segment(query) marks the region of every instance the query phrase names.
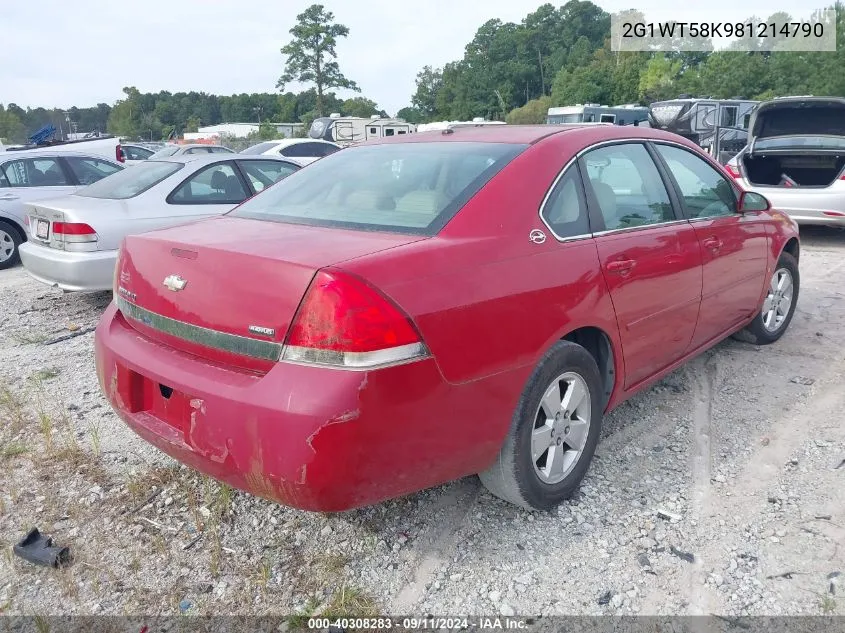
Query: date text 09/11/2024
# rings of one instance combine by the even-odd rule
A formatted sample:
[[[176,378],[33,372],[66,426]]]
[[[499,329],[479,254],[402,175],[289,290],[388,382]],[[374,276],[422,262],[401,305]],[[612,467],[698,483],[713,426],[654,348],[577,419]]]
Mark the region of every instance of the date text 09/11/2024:
[[[413,631],[438,630],[472,631],[477,630],[522,630],[532,623],[531,618],[507,617],[492,617],[405,617],[399,618],[383,617],[361,618],[323,618],[319,617],[309,618],[307,625],[309,629],[325,631],[368,630],[376,631],[383,630]]]

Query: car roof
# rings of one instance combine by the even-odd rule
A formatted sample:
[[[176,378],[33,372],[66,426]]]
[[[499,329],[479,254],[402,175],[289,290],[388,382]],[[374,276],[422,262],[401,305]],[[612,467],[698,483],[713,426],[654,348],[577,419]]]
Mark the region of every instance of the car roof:
[[[91,152],[71,151],[57,151],[47,147],[45,148],[36,148],[24,150],[0,151],[0,160],[5,160],[8,158],[21,157],[26,158],[49,157],[75,157],[90,158],[118,164],[116,160],[107,158],[99,154]]]
[[[591,124],[553,124],[531,125],[487,125],[456,127],[449,130],[437,130],[407,135],[400,135],[375,139],[356,144],[357,146],[394,143],[447,142],[477,142],[523,144],[534,144],[551,136],[564,135],[578,141],[587,138],[597,141],[632,138],[662,139],[678,142],[679,136],[673,133],[646,127]]]

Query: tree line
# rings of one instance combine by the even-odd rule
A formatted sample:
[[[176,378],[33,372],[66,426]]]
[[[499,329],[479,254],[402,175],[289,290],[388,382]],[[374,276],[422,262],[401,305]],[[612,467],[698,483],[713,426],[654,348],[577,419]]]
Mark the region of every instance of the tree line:
[[[611,15],[589,0],[571,0],[559,7],[546,3],[517,23],[492,19],[483,24],[465,48],[463,57],[438,68],[427,65],[416,75],[416,88],[409,105],[396,114],[413,123],[441,120],[467,120],[475,117],[519,123],[542,123],[548,107],[580,103],[645,104],[686,94],[723,98],[741,97],[761,100],[782,95],[804,94],[845,96],[845,9],[841,3],[835,4],[837,48],[835,52],[762,51],[757,40],[746,39],[741,43],[751,51],[732,50],[684,52],[614,52],[610,43]],[[70,120],[79,131],[103,131],[124,137],[158,140],[223,122],[263,122],[258,137],[273,137],[277,132],[268,122],[302,122],[306,129],[314,118],[336,112],[349,116],[387,115],[374,100],[361,96],[341,100],[332,89],[360,91],[356,83],[341,73],[335,50],[337,39],[351,34],[323,5],[315,4],[297,16],[291,40],[280,49],[286,63],[276,87],[282,91],[291,81],[315,86],[299,93],[260,93],[220,96],[199,92],[142,93],[134,87],[124,87],[123,96],[117,103],[67,109],[22,108],[13,103],[0,106],[0,137],[18,143],[47,123],[67,132]],[[768,21],[791,21],[786,13],[768,16]],[[643,16],[634,10],[628,13],[635,19]]]

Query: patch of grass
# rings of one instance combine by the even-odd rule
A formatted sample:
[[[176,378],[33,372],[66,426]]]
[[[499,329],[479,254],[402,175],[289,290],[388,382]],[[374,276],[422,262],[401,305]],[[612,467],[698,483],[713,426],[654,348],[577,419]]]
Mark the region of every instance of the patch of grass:
[[[314,616],[321,603],[315,596],[311,596],[302,611],[294,615],[289,616],[286,620],[289,629],[298,630],[306,630],[308,619]]]
[[[19,331],[10,335],[12,339],[21,345],[36,344],[46,342],[50,337],[50,335],[46,333],[32,333],[28,331]]]
[[[835,600],[832,596],[828,595],[823,595],[820,599],[819,607],[823,614],[828,615],[833,614],[836,610],[837,605]]]
[[[154,488],[163,488],[174,482],[177,478],[179,470],[179,466],[170,466],[154,468],[140,473],[136,473],[129,476],[126,481],[126,489],[133,502],[139,503],[145,499],[150,495]]]
[[[331,598],[319,615],[326,618],[349,617],[374,617],[380,615],[380,609],[376,601],[362,590],[358,588],[343,585],[339,590],[335,591]]]
[[[61,374],[61,370],[57,368],[42,368],[37,371],[31,376],[31,380],[41,382],[55,378]]]
[[[35,626],[38,633],[50,633],[50,628],[48,620],[44,616],[35,616],[34,621]]]
[[[29,448],[21,442],[10,442],[3,445],[2,449],[0,449],[0,457],[7,459],[15,457],[29,452]]]
[[[0,383],[0,423],[9,424],[9,430],[16,433],[23,429],[27,421],[27,417],[24,404],[25,400],[25,396],[14,390],[8,385],[4,383]]]

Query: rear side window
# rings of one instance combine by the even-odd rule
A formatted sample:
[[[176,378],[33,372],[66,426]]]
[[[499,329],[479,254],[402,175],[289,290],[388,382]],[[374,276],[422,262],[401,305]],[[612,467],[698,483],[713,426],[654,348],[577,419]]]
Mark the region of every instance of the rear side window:
[[[179,150],[179,146],[169,146],[159,150],[149,157],[149,159],[155,160],[155,159],[167,157],[175,155],[178,150]]]
[[[181,163],[148,160],[142,163],[120,171],[107,178],[81,189],[76,195],[94,198],[117,199],[128,199],[141,194],[178,171],[185,166]]]
[[[231,162],[213,164],[200,170],[186,180],[169,195],[166,202],[173,204],[237,204],[246,199],[248,195]]]
[[[153,151],[148,149],[136,146],[123,146],[122,149],[127,160],[145,160],[153,155]]]
[[[262,143],[259,143],[241,151],[240,153],[246,155],[259,155],[264,153],[276,147],[277,143],[273,142],[266,142]]]
[[[552,190],[543,206],[542,215],[556,236],[561,239],[587,235],[590,231],[588,217],[580,176],[576,165],[572,165],[562,176]]]
[[[279,153],[283,156],[288,157],[321,157],[326,155],[322,153],[322,148],[323,144],[317,143],[303,142],[305,143],[295,143],[281,149]]]
[[[100,180],[121,170],[122,168],[108,162],[94,158],[66,157],[65,159],[74,175],[81,185],[90,185]]]
[[[70,184],[57,159],[53,158],[34,158],[10,161],[2,165],[2,169],[5,179],[11,187],[36,187],[65,186]]]
[[[670,199],[657,167],[645,147],[639,143],[625,143],[597,148],[586,153],[582,159],[588,179],[588,185],[604,221],[606,231],[661,223],[675,220]]]
[[[439,231],[482,186],[527,146],[500,143],[431,142],[351,147],[316,162],[286,178],[260,196],[256,196],[231,212],[235,216],[282,222],[432,235]]]
[[[223,147],[212,147],[208,148],[210,153],[234,153],[233,150]]]
[[[290,163],[281,161],[247,160],[237,161],[242,171],[247,177],[256,193],[261,191],[280,180],[288,176],[299,169],[299,167]]]

